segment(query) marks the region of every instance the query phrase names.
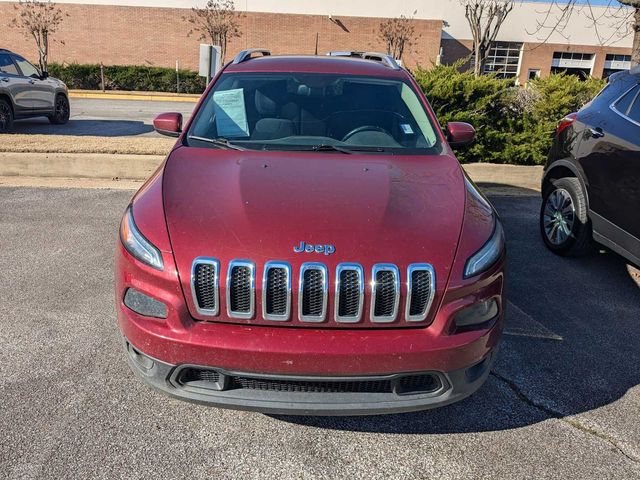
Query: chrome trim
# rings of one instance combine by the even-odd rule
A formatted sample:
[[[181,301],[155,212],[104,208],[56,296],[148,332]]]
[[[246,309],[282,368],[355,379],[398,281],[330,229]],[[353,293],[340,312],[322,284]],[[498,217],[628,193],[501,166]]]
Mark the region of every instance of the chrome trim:
[[[290,264],[286,262],[276,261],[265,262],[262,279],[262,315],[265,320],[278,321],[287,321],[290,319],[291,311],[291,305],[292,287],[291,274],[292,270]],[[286,311],[284,315],[274,314],[268,314],[266,310],[267,306],[267,286],[268,272],[274,268],[286,270],[287,280],[287,288]]]
[[[361,265],[352,263],[341,263],[336,267],[335,288],[335,297],[334,301],[335,305],[335,321],[339,323],[357,323],[361,321],[364,302],[364,292],[365,280],[363,267]],[[340,274],[344,271],[356,271],[359,276],[359,297],[358,314],[355,316],[339,316],[340,288]]]
[[[327,268],[324,264],[312,262],[303,263],[300,268],[298,290],[298,317],[300,321],[317,323],[324,322],[326,318],[328,291],[328,273]],[[304,273],[308,270],[320,270],[323,275],[323,303],[322,314],[319,316],[307,315],[303,315],[304,280]]]
[[[405,307],[405,318],[407,322],[420,322],[425,320],[429,313],[435,296],[436,281],[435,280],[435,270],[431,264],[410,264],[407,269],[407,295]],[[430,278],[430,283],[429,288],[430,288],[428,301],[427,301],[425,310],[419,315],[410,315],[410,309],[413,292],[412,273],[418,271],[424,271],[429,272]]]
[[[197,313],[203,316],[218,316],[220,311],[219,296],[219,283],[220,263],[217,259],[208,257],[198,257],[193,260],[192,264],[190,282],[193,302]],[[215,299],[216,309],[204,309],[200,308],[196,293],[195,284],[195,276],[196,266],[200,264],[205,264],[214,266],[215,270],[214,286],[215,290]]]
[[[238,64],[248,60],[252,58],[252,54],[256,53],[260,53],[264,56],[270,56],[271,54],[270,50],[259,48],[251,48],[253,49],[248,49],[240,51],[236,56],[232,62],[233,65]]]
[[[371,288],[372,293],[371,296],[370,321],[376,323],[390,323],[396,320],[398,312],[400,296],[400,274],[397,266],[393,264],[377,264],[372,267]],[[392,271],[395,275],[395,298],[394,307],[392,315],[386,316],[374,316],[377,291],[376,277],[379,271]]]
[[[227,313],[230,318],[243,319],[252,319],[255,313],[255,263],[248,260],[239,260],[237,259],[230,262],[227,270],[226,287],[226,303]],[[251,292],[250,301],[250,312],[236,312],[231,310],[230,299],[230,290],[231,272],[234,267],[248,267],[250,270],[250,288]]]
[[[640,126],[640,122],[639,122],[627,116],[628,110],[626,114],[622,112],[616,108],[616,104],[629,93],[633,90],[639,86],[636,82],[632,87],[628,89],[619,97],[614,100],[609,106],[610,109],[619,116],[632,123],[637,126]],[[640,88],[631,102],[629,107],[632,107],[640,98]]]

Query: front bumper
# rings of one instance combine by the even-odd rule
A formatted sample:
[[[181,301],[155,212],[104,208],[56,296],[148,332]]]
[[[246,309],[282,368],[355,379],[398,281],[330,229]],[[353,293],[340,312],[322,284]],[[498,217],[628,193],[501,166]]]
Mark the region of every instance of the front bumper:
[[[350,377],[270,375],[237,372],[197,365],[172,365],[149,357],[126,341],[128,362],[135,375],[155,389],[175,398],[205,405],[274,414],[303,415],[370,415],[408,412],[440,407],[462,400],[480,388],[489,375],[495,356],[495,350],[476,365],[449,372],[430,371],[413,374],[402,374]],[[185,381],[186,372],[205,371],[207,380]],[[420,379],[433,378],[426,388],[415,387],[416,382],[403,382],[403,379]],[[399,388],[400,383],[415,385],[412,391],[404,391]],[[382,391],[381,385],[391,385],[390,391]]]

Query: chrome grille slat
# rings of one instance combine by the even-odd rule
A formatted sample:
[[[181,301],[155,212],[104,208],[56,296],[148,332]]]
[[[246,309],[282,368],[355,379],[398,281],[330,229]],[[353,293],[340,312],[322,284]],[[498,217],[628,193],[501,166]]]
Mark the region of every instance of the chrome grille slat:
[[[405,317],[407,322],[419,322],[425,320],[430,310],[435,294],[435,271],[432,265],[426,264],[410,264],[407,270],[407,297],[405,309]]]
[[[200,315],[207,316],[217,316],[219,313],[219,272],[220,264],[217,259],[205,257],[198,257],[192,262],[191,277],[191,288],[193,301],[197,311]]]
[[[387,323],[394,322],[397,316],[399,303],[400,291],[400,277],[398,267],[392,264],[375,264],[372,269],[372,285],[371,308],[370,318],[373,323]]]
[[[227,312],[230,318],[247,319],[252,319],[255,313],[255,263],[245,260],[233,260],[229,265],[228,269],[226,287],[226,294]]]
[[[328,290],[328,278],[327,269],[325,265],[318,263],[304,263],[301,267],[300,271],[298,297],[299,320],[303,322],[321,322],[325,321],[326,317]]]
[[[291,297],[291,266],[284,262],[271,261],[266,263],[263,272],[262,295],[262,308],[263,318],[267,320],[278,321],[286,321],[290,319]]]
[[[335,311],[335,321],[341,323],[357,323],[361,320],[364,301],[364,272],[362,267],[358,264],[339,264],[336,269]]]

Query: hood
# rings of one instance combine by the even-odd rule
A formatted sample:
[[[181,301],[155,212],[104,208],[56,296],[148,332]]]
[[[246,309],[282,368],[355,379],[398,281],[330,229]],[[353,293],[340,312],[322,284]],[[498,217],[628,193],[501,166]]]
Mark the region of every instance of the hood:
[[[223,278],[229,260],[248,259],[256,263],[258,279],[264,262],[271,260],[288,261],[292,266],[295,281],[300,263],[321,262],[327,265],[332,280],[338,262],[361,263],[368,277],[374,263],[393,263],[399,266],[403,278],[409,263],[431,263],[436,269],[438,291],[444,288],[455,254],[464,215],[465,193],[463,172],[453,156],[393,156],[321,153],[237,151],[180,147],[173,152],[167,163],[164,178],[164,202],[168,229],[180,277],[187,289],[192,261],[200,255],[220,259]],[[319,253],[293,252],[302,243],[333,247],[336,252],[326,255],[330,248]]]

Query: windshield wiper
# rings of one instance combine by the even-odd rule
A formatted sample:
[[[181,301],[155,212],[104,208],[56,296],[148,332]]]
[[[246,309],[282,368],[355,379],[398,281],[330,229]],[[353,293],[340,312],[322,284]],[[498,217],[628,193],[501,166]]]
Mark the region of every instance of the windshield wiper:
[[[339,152],[345,154],[352,154],[353,152],[349,149],[344,148],[337,146],[329,144],[322,144],[311,147],[311,150],[318,152]]]
[[[246,150],[246,149],[237,145],[232,144],[225,138],[216,138],[214,139],[196,136],[191,135],[187,137],[190,140],[202,141],[203,142],[210,143],[219,147],[229,149],[242,151]]]

